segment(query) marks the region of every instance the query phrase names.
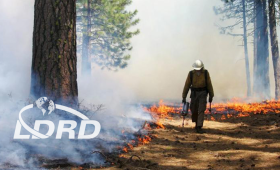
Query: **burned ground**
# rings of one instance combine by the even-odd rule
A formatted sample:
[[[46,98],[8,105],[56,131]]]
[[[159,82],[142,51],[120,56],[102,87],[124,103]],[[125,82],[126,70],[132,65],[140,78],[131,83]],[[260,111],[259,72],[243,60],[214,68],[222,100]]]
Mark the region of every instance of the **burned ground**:
[[[168,107],[164,104],[149,110],[155,119],[155,122],[145,122],[143,127],[147,133],[138,132],[135,134],[136,140],[128,140],[126,136],[131,136],[130,132],[123,131],[124,145],[116,149],[116,152],[112,153],[102,152],[102,147],[99,152],[92,153],[100,156],[105,162],[98,165],[89,163],[88,164],[78,165],[71,163],[64,159],[54,160],[46,160],[42,156],[42,161],[41,168],[54,169],[70,169],[74,170],[89,169],[99,169],[116,170],[120,169],[131,170],[146,170],[150,169],[159,170],[176,170],[191,169],[196,170],[200,169],[217,170],[249,170],[262,170],[266,169],[273,170],[280,169],[280,117],[278,104],[274,105],[275,112],[265,112],[267,103],[259,105],[259,110],[252,106],[255,112],[242,112],[236,111],[236,113],[215,112],[205,115],[206,120],[204,126],[206,133],[202,134],[196,134],[189,116],[187,119],[185,127],[182,127],[182,119],[179,113],[179,109]],[[249,107],[244,103],[243,109]],[[127,143],[124,141],[131,141]]]
[[[181,127],[182,120],[177,115],[173,120],[167,119],[163,120],[164,129],[150,129],[150,135],[152,140],[147,144],[136,147],[124,154],[118,159],[113,167],[104,168],[110,170],[122,169],[133,170],[145,170],[149,169],[162,170],[205,169],[213,170],[248,169],[257,170],[268,169],[272,170],[280,169],[280,114],[258,114],[251,117],[238,117],[212,121],[205,121],[206,134],[196,134],[193,128],[193,125],[189,119],[187,121],[188,125]]]

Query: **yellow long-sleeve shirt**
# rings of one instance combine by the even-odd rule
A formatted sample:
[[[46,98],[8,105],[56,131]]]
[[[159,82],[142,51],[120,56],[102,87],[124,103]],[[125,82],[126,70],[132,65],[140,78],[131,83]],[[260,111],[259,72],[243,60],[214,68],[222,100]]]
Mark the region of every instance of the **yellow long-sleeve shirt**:
[[[192,83],[191,80],[190,71],[187,78],[185,84],[183,91],[182,97],[185,98],[186,98],[187,95],[190,88],[190,87],[197,88],[202,88],[206,87],[205,76],[206,71],[207,70],[203,69],[200,75],[196,74],[193,70],[192,73]],[[210,76],[208,70],[207,73],[207,88],[210,97],[214,97],[214,92],[213,87],[212,85]]]

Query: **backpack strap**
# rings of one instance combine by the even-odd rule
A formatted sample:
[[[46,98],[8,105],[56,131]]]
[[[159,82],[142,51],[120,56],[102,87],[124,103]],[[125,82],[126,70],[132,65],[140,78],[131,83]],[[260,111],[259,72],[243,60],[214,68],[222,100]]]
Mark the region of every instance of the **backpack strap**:
[[[207,83],[208,71],[206,69],[205,72],[205,83],[207,92],[208,94]]]
[[[189,75],[190,73],[190,78],[191,84],[192,86],[193,78],[193,71],[190,71]]]
[[[205,70],[205,84],[207,88],[207,76],[208,72],[209,71]]]

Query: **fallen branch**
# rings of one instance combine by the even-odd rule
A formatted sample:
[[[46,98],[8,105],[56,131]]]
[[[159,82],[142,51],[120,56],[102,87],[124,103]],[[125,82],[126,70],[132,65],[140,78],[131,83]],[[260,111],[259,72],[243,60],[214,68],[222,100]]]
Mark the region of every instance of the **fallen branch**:
[[[132,155],[126,162],[127,164],[128,161],[132,161],[132,158],[135,157],[137,157],[142,163],[142,159],[138,156],[136,155]]]
[[[145,128],[147,121],[145,121],[141,129],[140,130]]]

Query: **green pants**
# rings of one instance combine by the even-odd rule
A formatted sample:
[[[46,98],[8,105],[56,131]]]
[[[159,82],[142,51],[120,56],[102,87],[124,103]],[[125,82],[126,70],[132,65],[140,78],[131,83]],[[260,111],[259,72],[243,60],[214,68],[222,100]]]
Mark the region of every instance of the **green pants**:
[[[204,118],[204,113],[206,109],[207,101],[207,97],[208,93],[205,91],[195,91],[197,92],[192,92],[191,98],[191,102],[190,107],[192,114],[192,122],[196,122],[196,125],[201,127],[203,126]]]

